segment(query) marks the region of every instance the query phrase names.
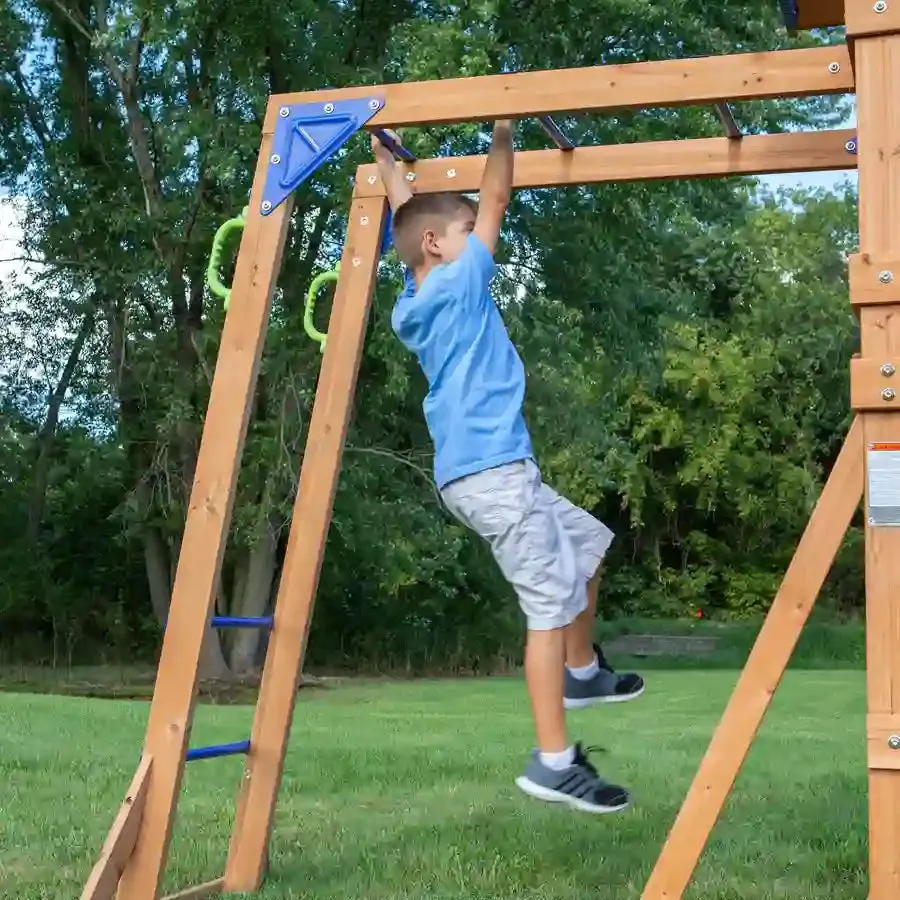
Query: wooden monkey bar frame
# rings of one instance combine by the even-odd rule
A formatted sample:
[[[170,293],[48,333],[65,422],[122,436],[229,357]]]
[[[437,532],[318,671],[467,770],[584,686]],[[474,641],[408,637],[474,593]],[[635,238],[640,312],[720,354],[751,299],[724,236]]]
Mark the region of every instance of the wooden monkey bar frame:
[[[201,648],[209,628],[271,303],[291,215],[292,196],[267,208],[263,197],[278,115],[286,104],[334,102],[379,94],[385,102],[364,126],[372,131],[404,125],[547,116],[568,111],[705,104],[769,97],[857,92],[859,146],[853,132],[800,133],[537,151],[517,154],[516,188],[609,181],[859,168],[860,252],[850,260],[850,295],[861,325],[861,354],[851,365],[851,401],[856,417],[746,665],[643,894],[643,900],[676,900],[682,896],[861,497],[865,497],[870,799],[870,900],[900,898],[900,546],[900,462],[900,418],[896,417],[894,373],[900,368],[900,110],[893,88],[900,83],[900,0],[873,13],[873,0],[845,0],[848,46],[611,66],[272,96],[269,105],[227,314],[199,454],[141,763],[82,895],[82,900],[158,900],[195,709]],[[388,211],[384,189],[372,165],[358,168],[342,258],[245,769],[224,877],[176,895],[184,900],[258,888],[265,874],[270,836],[296,693],[329,525]],[[485,157],[402,162],[418,191],[477,190]]]

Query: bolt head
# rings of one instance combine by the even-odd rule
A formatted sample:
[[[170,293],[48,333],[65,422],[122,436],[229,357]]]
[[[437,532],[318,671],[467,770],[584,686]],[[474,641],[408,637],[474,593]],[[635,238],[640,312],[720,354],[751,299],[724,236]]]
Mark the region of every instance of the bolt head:
[[[890,748],[896,750],[900,749],[900,735],[893,735],[888,739],[888,744]]]
[[[882,375],[889,377],[895,374],[895,366],[891,363],[886,363],[882,365],[880,370]]]
[[[369,175],[371,176],[368,176],[367,181],[370,185],[374,185],[377,181],[377,176],[373,175]]]
[[[380,101],[373,99],[369,101],[369,108],[372,110],[377,110],[380,106]]]
[[[272,206],[272,202],[266,200],[261,203],[261,208],[263,212],[267,212],[271,210]]]
[[[894,390],[890,388],[885,388],[881,394],[883,400],[890,402],[894,400],[896,396],[896,394]]]
[[[280,155],[276,154],[272,154],[270,158],[270,162],[274,165],[278,165],[281,161]]]
[[[836,61],[829,64],[828,69],[832,74],[838,73],[841,69],[841,65]]]
[[[354,257],[352,260],[352,266],[357,267],[361,265],[361,259],[358,257]]]
[[[332,103],[326,103],[323,108],[325,113],[332,113],[334,110],[334,104]]]
[[[414,181],[416,177],[414,172],[407,172],[405,176],[405,179],[410,182]]]
[[[369,224],[369,220],[368,216],[362,216],[360,219],[360,224],[364,226],[368,225]]]
[[[879,14],[884,13],[887,9],[887,3],[883,0],[877,0],[873,7],[874,12]]]
[[[447,170],[446,175],[449,178],[455,178],[457,173],[456,172],[455,168],[451,168]]]
[[[878,278],[880,282],[884,284],[888,284],[892,282],[893,278],[893,273],[889,270],[884,270],[879,273]]]
[[[279,113],[280,117],[285,118],[289,116],[290,112],[289,107],[284,107],[284,106],[279,109]]]
[[[845,142],[845,150],[850,153],[856,153],[857,149],[857,142],[854,138]]]

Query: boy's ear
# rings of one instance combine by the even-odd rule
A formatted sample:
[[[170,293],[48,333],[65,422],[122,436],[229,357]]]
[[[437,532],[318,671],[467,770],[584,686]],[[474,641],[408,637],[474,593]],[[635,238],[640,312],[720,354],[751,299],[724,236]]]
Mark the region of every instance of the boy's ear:
[[[423,231],[422,240],[422,247],[426,255],[438,255],[439,251],[437,245],[437,232],[433,229],[427,229]]]

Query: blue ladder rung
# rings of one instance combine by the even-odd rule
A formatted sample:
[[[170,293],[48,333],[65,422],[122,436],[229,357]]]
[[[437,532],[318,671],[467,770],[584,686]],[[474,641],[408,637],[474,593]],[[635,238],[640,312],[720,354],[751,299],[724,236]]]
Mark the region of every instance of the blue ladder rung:
[[[245,740],[237,742],[200,747],[189,749],[186,754],[186,762],[197,760],[214,758],[248,753],[250,749],[250,740]]]
[[[213,616],[212,621],[212,626],[220,628],[243,628],[272,627],[273,623],[273,616],[251,617]]]

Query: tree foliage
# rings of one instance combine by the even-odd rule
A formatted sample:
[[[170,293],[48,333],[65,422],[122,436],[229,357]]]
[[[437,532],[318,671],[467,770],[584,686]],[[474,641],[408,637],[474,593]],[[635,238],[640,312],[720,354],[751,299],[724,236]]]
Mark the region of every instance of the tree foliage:
[[[402,0],[236,4],[220,1],[122,4],[113,0],[6,0],[0,9],[0,182],[23,216],[22,256],[36,261],[0,287],[0,311],[9,325],[2,338],[0,625],[9,651],[35,659],[126,658],[153,652],[165,621],[224,313],[203,285],[209,246],[217,225],[243,208],[248,196],[268,93],[365,83],[445,77],[705,55],[788,46],[773,4],[566,0],[562,2]],[[512,205],[501,255],[498,301],[529,370],[528,414],[547,479],[610,522],[619,535],[604,587],[604,613],[746,616],[764,609],[836,453],[846,421],[846,364],[856,338],[844,281],[844,254],[855,241],[853,192],[759,196],[748,179],[523,190]],[[390,666],[486,666],[519,656],[519,613],[483,546],[443,511],[431,477],[430,447],[421,414],[423,377],[390,333],[389,315],[399,273],[392,257],[382,265],[314,623],[310,654],[317,663]],[[360,137],[298,190],[244,457],[217,607],[221,613],[261,614],[270,609],[283,560],[303,445],[321,357],[302,333],[302,301],[312,274],[339,256],[353,171],[368,155]],[[579,143],[616,143],[716,135],[721,127],[711,108],[568,117],[560,122]],[[847,114],[841,97],[739,104],[734,111],[748,132],[835,125]],[[262,659],[259,635],[243,633],[206,642],[204,671],[217,677],[252,672]],[[422,155],[483,152],[483,127],[409,128],[403,139]],[[833,602],[857,605],[856,558],[850,553],[833,584]],[[541,129],[525,120],[518,131],[520,148],[546,146]]]

